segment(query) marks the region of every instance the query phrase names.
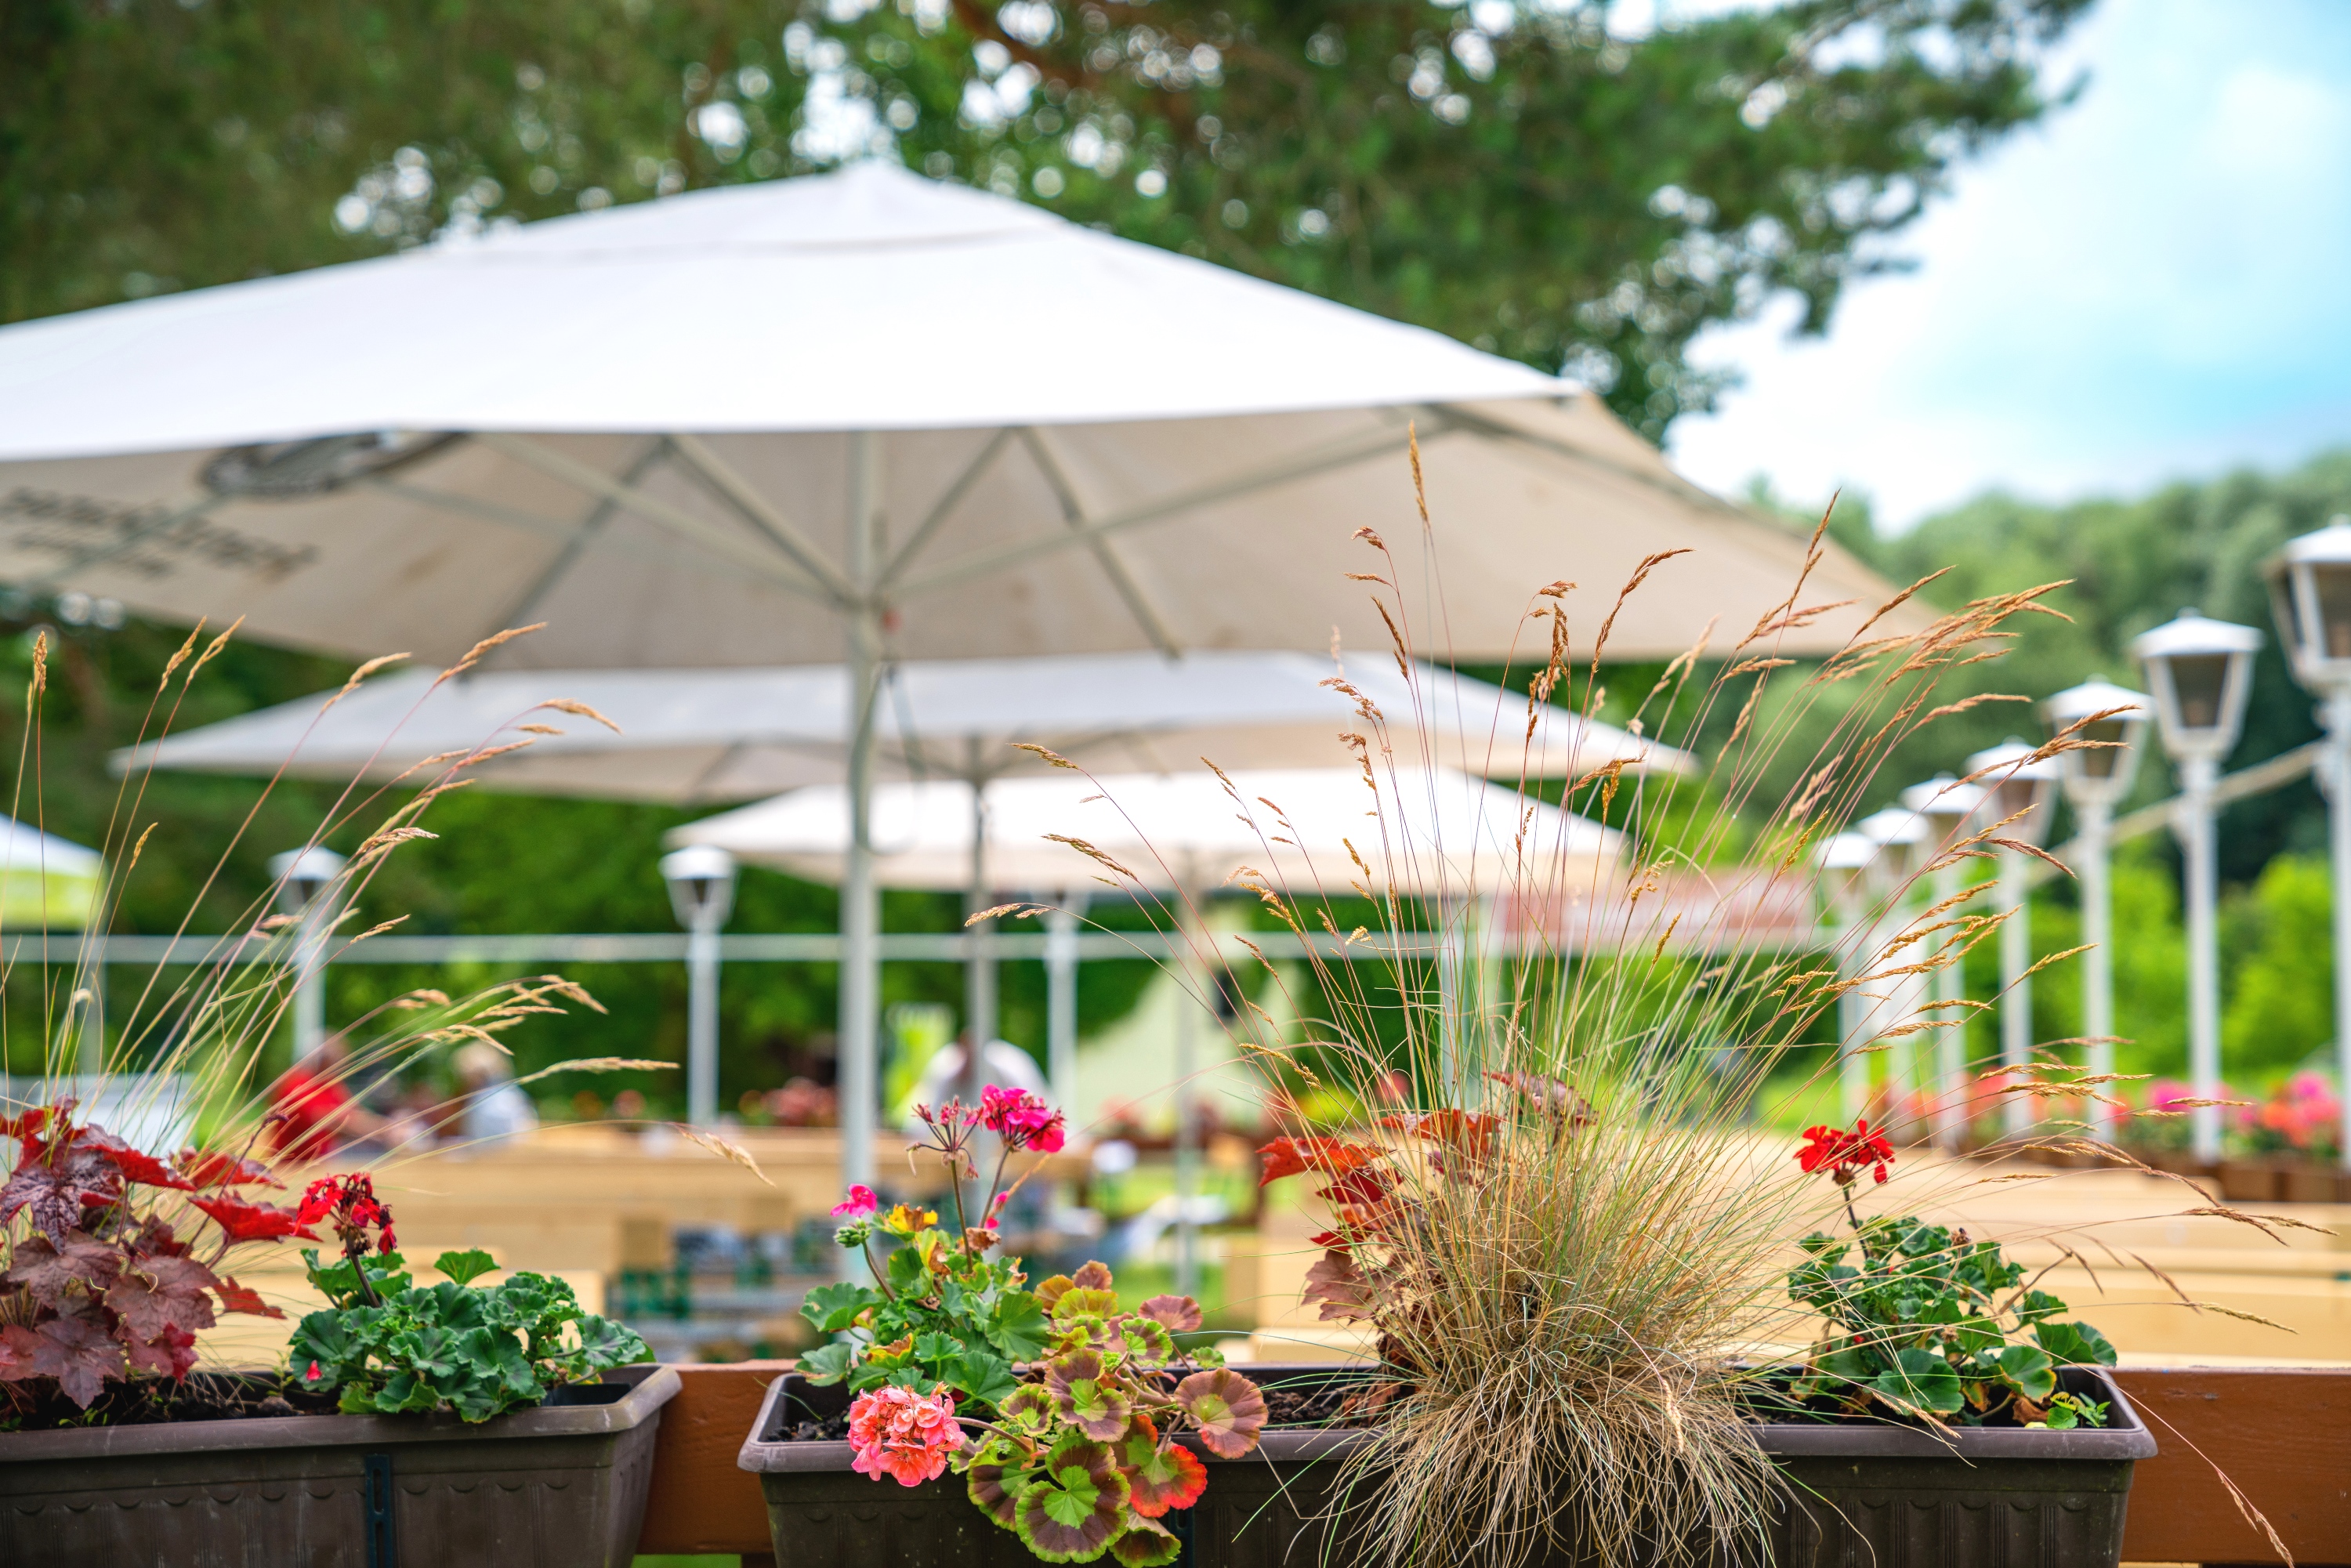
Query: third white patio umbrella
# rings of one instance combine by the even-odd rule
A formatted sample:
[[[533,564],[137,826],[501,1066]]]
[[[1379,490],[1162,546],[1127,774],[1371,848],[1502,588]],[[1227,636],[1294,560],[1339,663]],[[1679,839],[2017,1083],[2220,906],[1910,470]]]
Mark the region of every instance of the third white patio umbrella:
[[[835,174],[716,190],[547,222],[391,256],[0,328],[0,577],[37,594],[74,588],[164,619],[245,616],[249,635],[357,655],[407,650],[445,663],[493,631],[540,620],[549,630],[500,651],[506,663],[560,668],[850,664],[843,748],[854,801],[866,798],[885,659],[1205,647],[1384,648],[1387,633],[1348,570],[1377,570],[1424,651],[1492,659],[1520,647],[1534,587],[1567,579],[1566,623],[1586,651],[1620,583],[1652,551],[1694,549],[1616,617],[1613,650],[1624,658],[1679,654],[1715,617],[1735,641],[1791,591],[1804,542],[1689,486],[1583,390],[1443,338],[878,163]],[[874,897],[862,847],[845,876],[841,1027],[844,1105],[872,1102]],[[1807,600],[1855,601],[1771,640],[1782,653],[1839,646],[1886,589],[1834,547],[1814,569]],[[1407,425],[1417,424],[1432,518],[1423,527],[1405,473]],[[870,1117],[845,1115],[845,1175],[871,1172]],[[1393,559],[1350,538],[1363,526],[1386,537]]]
[[[885,886],[960,888],[984,852],[994,887],[1058,894],[1064,900],[1099,877],[1126,891],[1170,894],[1186,936],[1178,958],[1189,970],[1201,959],[1200,905],[1211,891],[1249,872],[1303,902],[1349,894],[1359,854],[1384,890],[1459,905],[1513,886],[1591,883],[1622,852],[1622,834],[1502,786],[1443,768],[1407,769],[1384,781],[1376,795],[1353,768],[1088,776],[1067,771],[989,785],[984,814],[968,782],[893,782],[873,791],[870,821],[876,879]],[[740,859],[828,882],[845,875],[853,819],[845,789],[814,786],[675,829],[672,843],[719,846]],[[1177,1105],[1179,1279],[1188,1274],[1192,1252],[1190,1209],[1197,1130],[1191,1108],[1197,1062],[1197,1009],[1179,1002],[1172,1084]],[[1060,1103],[1072,1104],[1075,1081],[1074,1009],[1057,1009],[1049,1069]],[[1448,993],[1461,983],[1463,936],[1457,918],[1441,923],[1438,986]],[[1078,838],[1126,870],[1119,876],[1065,841]],[[1448,1028],[1446,1047],[1448,1079],[1460,1079]],[[966,1061],[975,1062],[987,1035],[975,1029]],[[1449,1027],[1455,1008],[1444,1004],[1437,1017]]]

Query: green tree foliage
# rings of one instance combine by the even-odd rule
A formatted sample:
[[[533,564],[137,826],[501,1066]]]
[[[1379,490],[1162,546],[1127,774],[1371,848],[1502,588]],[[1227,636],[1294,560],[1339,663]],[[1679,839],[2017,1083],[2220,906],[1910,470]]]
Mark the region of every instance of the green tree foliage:
[[[2048,110],[2036,61],[2088,0],[1811,0],[1682,23],[1637,38],[1611,36],[1604,5],[1375,0],[1337,8],[1266,3],[921,0],[801,7],[783,0],[523,4],[514,0],[25,0],[0,10],[0,321],[346,259],[509,215],[532,219],[687,188],[805,172],[872,152],[1051,206],[1074,218],[1447,332],[1605,388],[1620,413],[1654,437],[1680,412],[1707,407],[1723,378],[1688,365],[1686,347],[1707,323],[1749,317],[1775,292],[1800,298],[1805,330],[1823,328],[1847,280],[1896,265],[1882,242],[1914,219],[1962,158]]]

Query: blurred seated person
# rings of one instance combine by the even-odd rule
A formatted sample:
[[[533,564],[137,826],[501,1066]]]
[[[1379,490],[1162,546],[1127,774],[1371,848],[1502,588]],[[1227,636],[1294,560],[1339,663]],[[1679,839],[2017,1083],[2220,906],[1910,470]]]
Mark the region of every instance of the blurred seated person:
[[[468,1144],[510,1139],[536,1130],[539,1122],[533,1101],[513,1080],[508,1057],[494,1047],[477,1040],[457,1051],[452,1060],[462,1091],[456,1133]]]
[[[363,1106],[349,1087],[350,1049],[341,1033],[329,1034],[274,1082],[269,1092],[270,1122],[265,1137],[279,1161],[296,1162],[323,1160],[351,1144],[388,1142],[394,1124]]]
[[[1054,1099],[1035,1058],[1028,1051],[998,1038],[990,1041],[981,1057],[980,1088],[990,1084],[1033,1092],[1050,1103]],[[936,1107],[957,1096],[976,1103],[977,1092],[967,1092],[965,1081],[966,1035],[939,1048],[925,1067],[914,1097],[916,1103]],[[919,1128],[919,1122],[909,1117],[909,1131]]]

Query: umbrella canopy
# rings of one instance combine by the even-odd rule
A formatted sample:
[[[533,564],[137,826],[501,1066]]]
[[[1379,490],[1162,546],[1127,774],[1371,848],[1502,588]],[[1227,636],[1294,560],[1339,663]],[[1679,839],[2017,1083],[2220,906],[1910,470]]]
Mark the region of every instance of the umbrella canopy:
[[[1086,777],[1067,773],[999,780],[987,789],[987,861],[995,887],[1044,892],[1086,888],[1103,868],[1052,834],[1082,839],[1126,866],[1145,889],[1208,891],[1248,866],[1300,893],[1321,887],[1344,896],[1354,871],[1348,842],[1406,895],[1459,895],[1497,889],[1521,862],[1546,876],[1616,859],[1622,834],[1502,786],[1436,768],[1374,798],[1358,768],[1237,770],[1228,783],[1207,771]],[[723,847],[739,859],[826,882],[842,879],[849,840],[849,803],[842,789],[819,786],[705,819],[673,831],[671,842]],[[958,780],[884,784],[873,795],[872,837],[877,878],[887,886],[942,889],[965,887],[971,871],[974,811],[971,787]]]
[[[35,593],[72,588],[166,619],[244,616],[250,635],[327,651],[449,660],[497,630],[544,621],[549,630],[497,650],[505,665],[580,669],[847,663],[852,846],[843,893],[842,1103],[872,1104],[877,907],[861,845],[884,660],[1219,647],[1388,648],[1391,632],[1347,570],[1378,574],[1417,648],[1463,657],[1503,657],[1562,628],[1582,653],[1611,613],[1617,657],[1679,654],[1718,620],[1729,643],[1771,618],[1803,567],[1804,540],[1691,487],[1583,390],[1440,337],[1065,222],[1029,207],[871,162],[835,174],[694,193],[357,263],[0,328],[0,578]],[[1832,545],[1812,569],[1808,601],[1844,601],[1771,637],[1781,653],[1840,646],[1886,589]],[[1655,551],[1693,549],[1618,612],[1614,591]],[[871,1176],[870,1120],[844,1116],[844,1176]],[[1405,470],[1413,427],[1430,512],[1416,511]],[[1562,611],[1552,629],[1526,619],[1537,603]],[[1353,538],[1365,527],[1386,536],[1393,556]]]
[[[85,928],[95,920],[106,877],[105,859],[98,852],[11,819],[0,817],[0,930]]]
[[[468,768],[485,786],[528,791],[692,802],[760,799],[798,786],[842,780],[851,690],[849,671],[836,665],[771,669],[497,672],[438,684],[425,670],[379,677],[329,706],[323,693],[117,753],[116,767],[380,781],[413,774],[424,758],[521,741],[529,744]],[[877,713],[878,768],[889,776],[985,778],[1048,766],[1013,742],[1039,743],[1098,770],[1196,768],[1202,755],[1226,766],[1256,768],[1340,762],[1340,731],[1362,727],[1353,699],[1329,686],[1330,661],[1301,653],[1207,652],[1169,661],[1151,653],[1050,656],[1031,660],[912,661],[891,666]],[[1389,716],[1393,741],[1406,754],[1479,774],[1560,779],[1625,758],[1638,769],[1687,771],[1691,759],[1673,748],[1548,706],[1529,738],[1524,698],[1489,684],[1424,664],[1410,682],[1384,660],[1353,674],[1348,682]],[[618,725],[620,733],[537,708],[558,695],[589,704]],[[528,736],[516,727],[555,718],[568,729],[562,736]]]
[[[551,625],[503,655],[537,667],[752,665],[838,661],[846,615],[874,607],[893,655],[916,658],[1196,647],[1384,645],[1388,635],[1345,570],[1384,569],[1352,532],[1370,524],[1396,546],[1401,591],[1425,649],[1489,658],[1519,646],[1530,591],[1558,578],[1583,584],[1562,602],[1586,649],[1618,586],[1652,550],[1694,547],[1617,618],[1610,646],[1626,658],[1680,653],[1716,614],[1733,641],[1791,591],[1803,541],[1689,486],[1584,391],[1436,335],[1069,223],[1024,204],[867,162],[836,174],[696,193],[360,262],[0,328],[0,580],[106,594],[162,618],[247,616],[252,633],[329,651],[449,660],[486,632],[536,620]],[[1812,597],[1877,602],[1884,584],[1832,547]],[[1783,637],[1782,648],[1834,648],[1860,622],[1860,604]],[[1404,455],[1416,420],[1434,520],[1423,537]]]

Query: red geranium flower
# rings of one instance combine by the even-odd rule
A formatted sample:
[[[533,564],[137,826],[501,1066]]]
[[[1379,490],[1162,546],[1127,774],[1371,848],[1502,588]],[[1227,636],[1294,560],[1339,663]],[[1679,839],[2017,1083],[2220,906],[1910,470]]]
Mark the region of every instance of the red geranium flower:
[[[1805,1142],[1794,1155],[1805,1174],[1825,1170],[1839,1186],[1851,1186],[1863,1169],[1874,1167],[1874,1182],[1884,1184],[1896,1154],[1882,1128],[1875,1129],[1862,1117],[1850,1131],[1819,1124],[1805,1130]]]

